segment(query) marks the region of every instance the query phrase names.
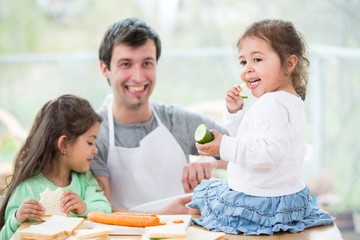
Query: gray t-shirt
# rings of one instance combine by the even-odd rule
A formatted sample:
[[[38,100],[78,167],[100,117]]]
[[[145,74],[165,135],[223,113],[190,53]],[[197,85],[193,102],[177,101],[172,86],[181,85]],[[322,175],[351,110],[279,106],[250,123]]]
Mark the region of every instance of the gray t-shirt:
[[[163,123],[171,133],[180,145],[184,152],[185,156],[195,155],[199,155],[195,146],[194,133],[197,126],[201,123],[205,123],[209,129],[216,129],[222,134],[226,133],[226,129],[215,122],[215,121],[203,114],[190,111],[178,106],[172,105],[164,105],[156,103],[150,103]],[[131,148],[138,147],[141,140],[149,133],[158,126],[158,124],[154,115],[151,118],[147,123],[139,124],[125,125],[114,121],[115,145],[127,148]],[[109,176],[109,172],[107,164],[109,145],[109,133],[107,109],[103,108],[99,113],[103,119],[101,124],[100,131],[96,144],[98,150],[98,154],[94,158],[92,162],[91,168],[96,176]]]

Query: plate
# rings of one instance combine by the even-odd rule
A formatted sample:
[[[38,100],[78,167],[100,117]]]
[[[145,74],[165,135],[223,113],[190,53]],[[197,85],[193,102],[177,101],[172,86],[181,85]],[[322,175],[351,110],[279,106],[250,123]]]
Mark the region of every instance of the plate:
[[[84,223],[83,228],[86,229],[91,229],[104,228],[113,230],[113,231],[110,235],[141,235],[144,233],[145,228],[139,227],[132,227],[113,225],[104,224],[92,222],[88,220],[85,220]],[[184,224],[186,228],[191,225],[192,217],[191,215],[156,215],[160,218],[160,222],[165,223],[167,224],[165,225],[172,225],[174,220],[183,220]]]
[[[188,193],[186,194],[182,194],[166,198],[161,199],[159,200],[153,201],[143,204],[136,206],[130,209],[132,211],[143,211],[141,212],[155,211],[161,209],[166,206],[168,205],[175,200],[181,198],[192,196],[192,193]]]

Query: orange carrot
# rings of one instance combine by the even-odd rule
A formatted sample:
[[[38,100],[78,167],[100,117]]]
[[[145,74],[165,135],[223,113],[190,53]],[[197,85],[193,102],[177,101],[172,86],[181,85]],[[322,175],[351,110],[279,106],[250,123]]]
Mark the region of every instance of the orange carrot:
[[[174,219],[172,222],[175,224],[184,223],[184,220],[180,219]]]
[[[149,215],[144,216],[143,214],[135,214],[127,213],[123,214],[119,213],[113,214],[109,214],[98,212],[90,212],[87,216],[88,220],[95,222],[106,224],[125,226],[137,227],[141,227],[154,226],[160,225],[160,220],[156,215],[154,216],[147,216]]]
[[[157,217],[157,215],[156,214],[146,213],[139,213],[123,212],[114,212],[111,214],[118,215],[125,215],[140,216],[150,216]]]

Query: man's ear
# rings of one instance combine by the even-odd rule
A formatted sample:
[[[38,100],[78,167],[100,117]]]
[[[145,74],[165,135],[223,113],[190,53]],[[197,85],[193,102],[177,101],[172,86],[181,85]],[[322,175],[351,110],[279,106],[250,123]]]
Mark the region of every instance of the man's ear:
[[[295,55],[291,55],[287,58],[286,65],[288,73],[291,73],[294,69],[296,66],[298,62],[298,57]]]
[[[62,137],[61,135],[57,141],[57,147],[62,155],[65,155],[67,151],[67,140],[68,140],[66,135],[62,135]]]
[[[100,59],[99,66],[100,64],[100,69],[102,74],[107,80],[109,85],[111,85],[110,82],[108,74],[109,76],[109,70],[106,64],[101,60]]]

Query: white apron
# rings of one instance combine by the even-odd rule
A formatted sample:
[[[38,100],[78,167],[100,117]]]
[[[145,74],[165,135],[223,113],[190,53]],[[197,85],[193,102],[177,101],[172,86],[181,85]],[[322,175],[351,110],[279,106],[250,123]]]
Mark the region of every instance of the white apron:
[[[168,130],[162,123],[154,110],[152,111],[156,119],[158,126],[140,141],[139,147],[133,148],[127,148],[115,146],[114,123],[112,109],[112,101],[108,106],[109,140],[109,150],[107,164],[110,174],[111,205],[123,207],[127,209],[148,202],[180,194],[184,194],[184,192],[181,180],[183,171],[183,167],[187,164],[187,159],[181,147],[176,140]]]

